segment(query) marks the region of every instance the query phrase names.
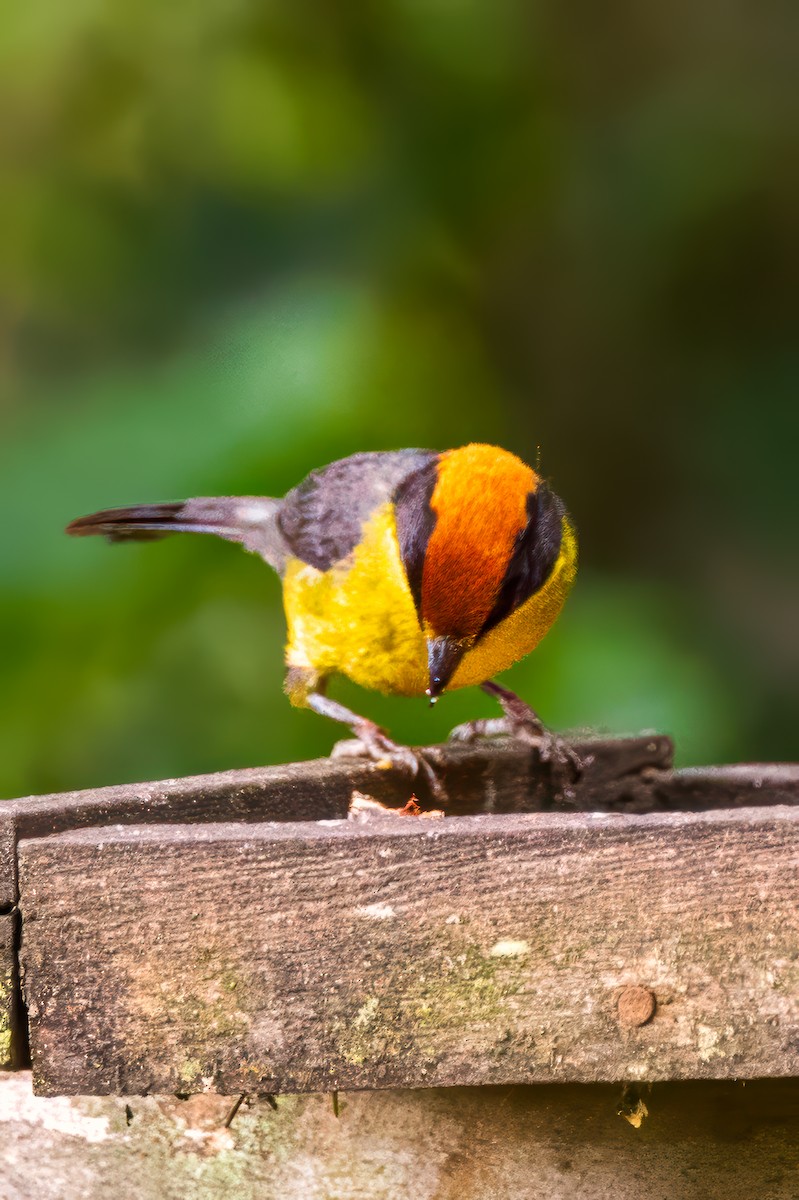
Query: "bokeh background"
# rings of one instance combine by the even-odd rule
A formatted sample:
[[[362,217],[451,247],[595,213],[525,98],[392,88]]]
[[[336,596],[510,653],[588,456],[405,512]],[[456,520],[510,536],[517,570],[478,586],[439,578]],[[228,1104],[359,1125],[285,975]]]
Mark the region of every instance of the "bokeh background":
[[[256,558],[204,537],[125,547],[63,537],[66,520],[99,507],[221,493],[281,494],[317,465],[359,449],[498,441],[541,466],[570,506],[582,538],[582,573],[562,619],[538,652],[507,676],[553,726],[673,732],[681,763],[786,758],[796,754],[797,600],[795,562],[799,272],[795,5],[787,3],[562,4],[559,0],[403,0],[329,5],[306,0],[36,1],[6,8],[0,30],[0,796],[176,775],[325,754],[339,732],[321,718],[291,709],[281,693],[283,625],[278,582]],[[475,690],[448,697],[431,713],[423,700],[385,700],[342,684],[336,693],[412,742],[431,741],[492,703]]]

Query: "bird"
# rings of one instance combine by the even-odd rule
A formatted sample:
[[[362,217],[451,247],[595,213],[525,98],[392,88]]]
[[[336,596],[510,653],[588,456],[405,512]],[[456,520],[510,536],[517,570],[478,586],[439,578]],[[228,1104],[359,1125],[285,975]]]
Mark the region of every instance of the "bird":
[[[315,470],[283,497],[208,497],[107,509],[71,521],[66,530],[72,536],[103,535],[112,542],[154,540],[181,532],[214,534],[261,556],[281,577],[287,628],[285,691],[291,704],[313,710],[349,727],[365,754],[415,775],[432,772],[416,752],[393,741],[382,728],[327,695],[328,680],[340,674],[369,690],[436,701],[444,692],[476,685],[499,701],[503,718],[469,722],[456,733],[466,739],[501,731],[540,743],[543,758],[556,744],[530,705],[493,679],[533,650],[558,617],[577,571],[577,537],[566,507],[539,473],[509,451],[493,445],[473,443],[445,451],[411,449],[358,452]]]

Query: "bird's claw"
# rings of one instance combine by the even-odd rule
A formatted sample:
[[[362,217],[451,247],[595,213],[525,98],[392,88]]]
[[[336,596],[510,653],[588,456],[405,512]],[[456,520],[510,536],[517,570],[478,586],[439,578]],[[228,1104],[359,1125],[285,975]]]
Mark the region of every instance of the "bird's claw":
[[[417,757],[410,747],[396,743],[386,735],[384,731],[372,722],[362,722],[354,730],[359,741],[364,745],[368,757],[379,764],[385,763],[414,778],[420,769]]]
[[[512,736],[507,719],[503,717],[495,718],[479,718],[471,720],[453,727],[448,736],[449,741],[459,742],[469,744],[485,738],[502,737]]]
[[[528,729],[521,728],[514,732],[513,736],[537,749],[540,761],[559,766],[568,766],[577,778],[582,770],[582,761],[572,747],[563,739],[542,725]]]
[[[470,744],[485,738],[507,737],[519,741],[536,749],[541,762],[568,766],[577,774],[581,773],[582,761],[570,745],[544,726],[541,721],[532,714],[523,718],[513,718],[506,716],[491,718],[479,718],[454,727],[449,736],[449,740]]]
[[[365,721],[354,727],[355,738],[336,743],[330,757],[353,757],[369,759],[385,769],[394,769],[411,779],[424,778],[434,799],[442,802],[445,798],[445,791],[436,771],[428,761],[409,747],[392,741],[375,723]]]

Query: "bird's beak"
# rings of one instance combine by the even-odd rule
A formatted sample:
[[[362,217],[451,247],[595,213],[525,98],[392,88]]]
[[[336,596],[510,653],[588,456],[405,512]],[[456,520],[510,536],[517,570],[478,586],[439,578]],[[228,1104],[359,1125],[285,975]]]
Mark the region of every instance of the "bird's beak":
[[[452,678],[466,649],[464,643],[445,637],[436,637],[427,639],[428,655],[429,686],[426,692],[433,704]]]

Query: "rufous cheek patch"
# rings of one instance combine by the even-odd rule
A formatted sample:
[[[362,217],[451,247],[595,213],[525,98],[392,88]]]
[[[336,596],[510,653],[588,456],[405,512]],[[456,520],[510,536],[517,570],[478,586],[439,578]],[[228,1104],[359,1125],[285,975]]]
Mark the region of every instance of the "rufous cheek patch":
[[[436,635],[465,640],[475,639],[487,618],[501,585],[517,537],[527,523],[527,495],[538,485],[535,473],[516,456],[493,446],[474,444],[441,455],[437,483],[430,500],[437,519],[427,547],[422,583],[422,615],[425,625]]]

